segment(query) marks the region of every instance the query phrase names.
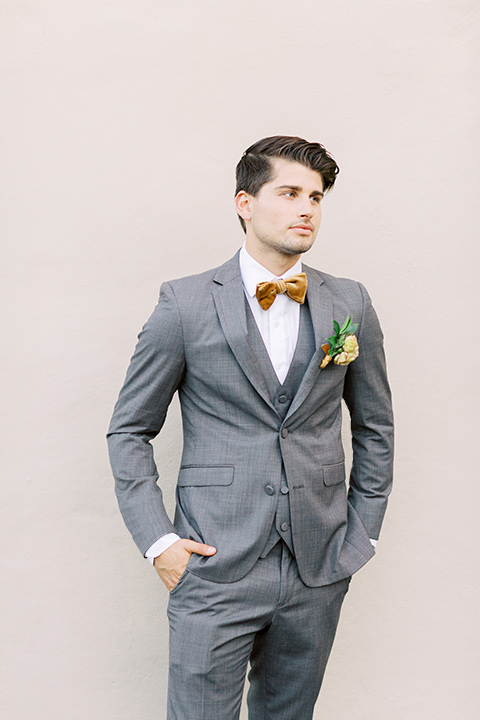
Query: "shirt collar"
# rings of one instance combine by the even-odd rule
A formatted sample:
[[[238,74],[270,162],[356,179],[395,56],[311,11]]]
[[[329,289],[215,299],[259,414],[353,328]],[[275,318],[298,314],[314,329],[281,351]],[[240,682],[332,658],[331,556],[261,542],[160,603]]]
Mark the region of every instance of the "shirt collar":
[[[300,258],[294,266],[281,276],[277,276],[257,262],[247,251],[244,243],[240,250],[239,259],[240,268],[243,284],[248,295],[252,298],[256,293],[256,287],[258,283],[280,278],[284,279],[298,273],[302,272],[302,263]]]

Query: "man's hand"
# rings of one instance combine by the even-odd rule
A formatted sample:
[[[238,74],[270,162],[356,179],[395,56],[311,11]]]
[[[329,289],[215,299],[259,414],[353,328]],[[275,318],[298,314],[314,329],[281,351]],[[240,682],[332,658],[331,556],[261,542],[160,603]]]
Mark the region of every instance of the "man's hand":
[[[186,567],[191,554],[194,553],[205,556],[211,556],[218,551],[214,547],[186,539],[179,539],[163,552],[155,558],[154,563],[155,569],[169,591],[171,591],[177,584]]]

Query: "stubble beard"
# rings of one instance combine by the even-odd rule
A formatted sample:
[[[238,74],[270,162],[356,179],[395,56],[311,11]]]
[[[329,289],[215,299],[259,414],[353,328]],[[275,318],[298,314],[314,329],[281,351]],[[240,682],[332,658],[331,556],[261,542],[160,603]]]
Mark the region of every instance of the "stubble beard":
[[[312,233],[310,236],[302,237],[298,237],[298,239],[294,240],[284,236],[281,242],[279,242],[272,238],[265,238],[261,239],[262,244],[267,248],[288,257],[302,254],[310,250],[314,243],[316,237],[316,233]]]

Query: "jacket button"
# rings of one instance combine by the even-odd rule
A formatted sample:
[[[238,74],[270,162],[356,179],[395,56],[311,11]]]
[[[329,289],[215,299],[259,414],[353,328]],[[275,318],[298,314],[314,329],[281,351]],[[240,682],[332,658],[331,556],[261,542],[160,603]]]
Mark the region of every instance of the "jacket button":
[[[289,432],[287,428],[282,428],[281,433],[282,438],[286,438],[288,436]]]
[[[281,524],[280,529],[285,532],[288,530],[289,526],[289,524],[285,522]]]
[[[280,492],[285,495],[289,493],[289,488],[287,486],[283,486],[280,488]]]
[[[266,485],[264,489],[267,495],[272,495],[275,493],[275,490],[273,486],[268,484],[269,485]]]
[[[286,395],[280,395],[278,398],[278,402],[283,404],[288,401],[286,400],[288,399]]]

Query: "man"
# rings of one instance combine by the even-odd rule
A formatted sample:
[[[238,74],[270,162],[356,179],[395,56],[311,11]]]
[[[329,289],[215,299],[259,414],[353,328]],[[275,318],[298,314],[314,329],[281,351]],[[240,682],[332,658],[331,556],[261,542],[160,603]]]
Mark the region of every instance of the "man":
[[[115,410],[108,437],[118,499],[125,521],[142,553],[151,559],[170,593],[168,613],[170,624],[169,720],[231,720],[238,719],[247,664],[251,663],[248,703],[250,720],[311,720],[350,576],[373,556],[391,485],[393,435],[391,406],[379,323],[365,289],[359,283],[321,273],[301,264],[301,255],[310,249],[320,226],[322,195],[333,186],[339,168],[321,144],[280,136],[260,140],[245,152],[237,167],[236,209],[246,234],[245,244],[236,256],[218,269],[163,284],[158,305],[143,329]],[[150,442],[162,428],[169,403],[178,390],[182,409],[184,446],[177,486],[177,504],[173,525],[165,511]],[[347,499],[341,429],[341,398],[350,410],[354,457]]]

